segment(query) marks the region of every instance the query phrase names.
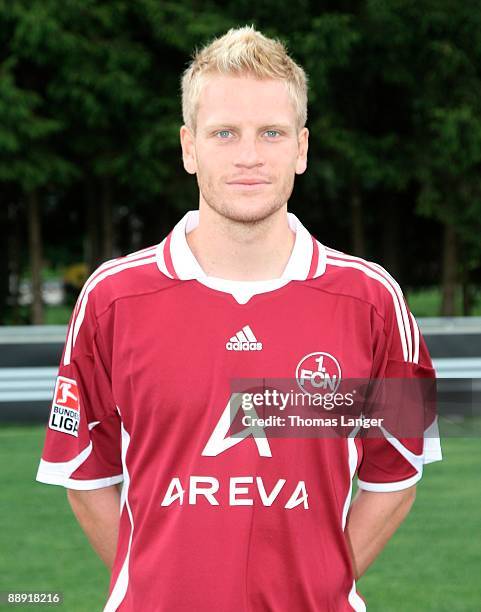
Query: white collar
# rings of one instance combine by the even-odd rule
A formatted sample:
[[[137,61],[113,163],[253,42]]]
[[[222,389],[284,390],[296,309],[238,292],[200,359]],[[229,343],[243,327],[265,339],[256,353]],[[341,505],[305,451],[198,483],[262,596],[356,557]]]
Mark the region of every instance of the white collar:
[[[289,259],[281,277],[275,279],[256,281],[236,281],[207,276],[192,253],[186,238],[186,234],[193,230],[199,224],[199,210],[191,210],[176,224],[172,231],[159,245],[157,252],[157,264],[161,272],[172,278],[183,280],[195,279],[203,284],[220,291],[231,293],[239,303],[246,303],[253,295],[277,289],[292,280],[303,280],[319,276],[324,273],[326,264],[326,257],[323,245],[313,238],[307,230],[293,213],[287,213],[289,226],[296,234],[295,242]]]

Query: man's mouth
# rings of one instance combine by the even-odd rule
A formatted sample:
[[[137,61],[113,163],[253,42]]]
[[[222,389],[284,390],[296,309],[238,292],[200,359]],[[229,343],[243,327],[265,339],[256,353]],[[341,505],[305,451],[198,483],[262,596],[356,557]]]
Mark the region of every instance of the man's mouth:
[[[231,185],[252,186],[266,185],[270,182],[265,180],[259,179],[249,179],[245,178],[247,179],[237,179],[233,181],[229,181],[227,184]]]

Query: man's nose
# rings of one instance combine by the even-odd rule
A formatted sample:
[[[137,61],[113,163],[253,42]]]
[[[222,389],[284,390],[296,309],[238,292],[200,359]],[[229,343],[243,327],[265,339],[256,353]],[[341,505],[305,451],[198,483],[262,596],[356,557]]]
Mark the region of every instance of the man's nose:
[[[236,157],[235,165],[245,167],[254,167],[265,164],[260,151],[260,144],[256,138],[243,137],[240,141]]]

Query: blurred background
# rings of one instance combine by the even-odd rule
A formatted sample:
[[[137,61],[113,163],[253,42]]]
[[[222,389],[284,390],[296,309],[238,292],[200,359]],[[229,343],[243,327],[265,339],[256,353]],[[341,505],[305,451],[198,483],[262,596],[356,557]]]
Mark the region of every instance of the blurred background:
[[[74,295],[85,278],[101,261],[159,242],[185,211],[198,205],[196,178],[186,174],[182,166],[178,133],[181,123],[179,79],[194,48],[231,27],[252,23],[267,35],[281,38],[310,77],[309,115],[310,143],[308,173],[298,177],[290,206],[317,238],[329,245],[381,263],[399,280],[418,316],[481,314],[481,6],[479,2],[389,0],[281,3],[272,1],[194,2],[59,0],[0,1],[1,56],[0,75],[0,249],[0,320],[5,324],[66,323]]]
[[[469,393],[481,375],[481,3],[477,0],[359,0],[278,2],[177,0],[0,0],[0,459],[2,484],[0,546],[0,589],[55,589],[65,594],[64,609],[82,611],[102,608],[108,584],[107,572],[89,548],[68,507],[63,489],[34,483],[55,374],[71,310],[84,280],[101,262],[158,243],[187,210],[198,207],[197,183],[183,170],[178,132],[181,125],[180,78],[194,49],[230,28],[251,24],[269,36],[280,38],[309,75],[309,160],[307,173],[297,177],[289,208],[323,244],[381,263],[400,283],[428,343],[439,376],[463,379]],[[427,467],[413,512],[359,585],[372,611],[481,611],[481,549],[480,436],[469,426],[443,441],[444,462]],[[450,425],[462,423],[466,415],[455,414]],[[19,533],[26,543],[18,549]]]

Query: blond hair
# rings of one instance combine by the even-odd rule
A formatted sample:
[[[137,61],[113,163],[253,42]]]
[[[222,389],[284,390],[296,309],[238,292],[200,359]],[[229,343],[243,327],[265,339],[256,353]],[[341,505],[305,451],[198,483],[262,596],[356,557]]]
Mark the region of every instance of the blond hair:
[[[284,81],[295,110],[298,132],[305,125],[307,118],[307,94],[308,78],[302,67],[289,57],[285,46],[280,40],[268,38],[251,26],[246,26],[236,29],[232,28],[220,38],[216,38],[200,50],[196,50],[189,66],[183,74],[181,82],[183,123],[195,133],[199,98],[206,76],[218,73],[228,75],[252,75],[256,78],[263,79],[271,78]]]

